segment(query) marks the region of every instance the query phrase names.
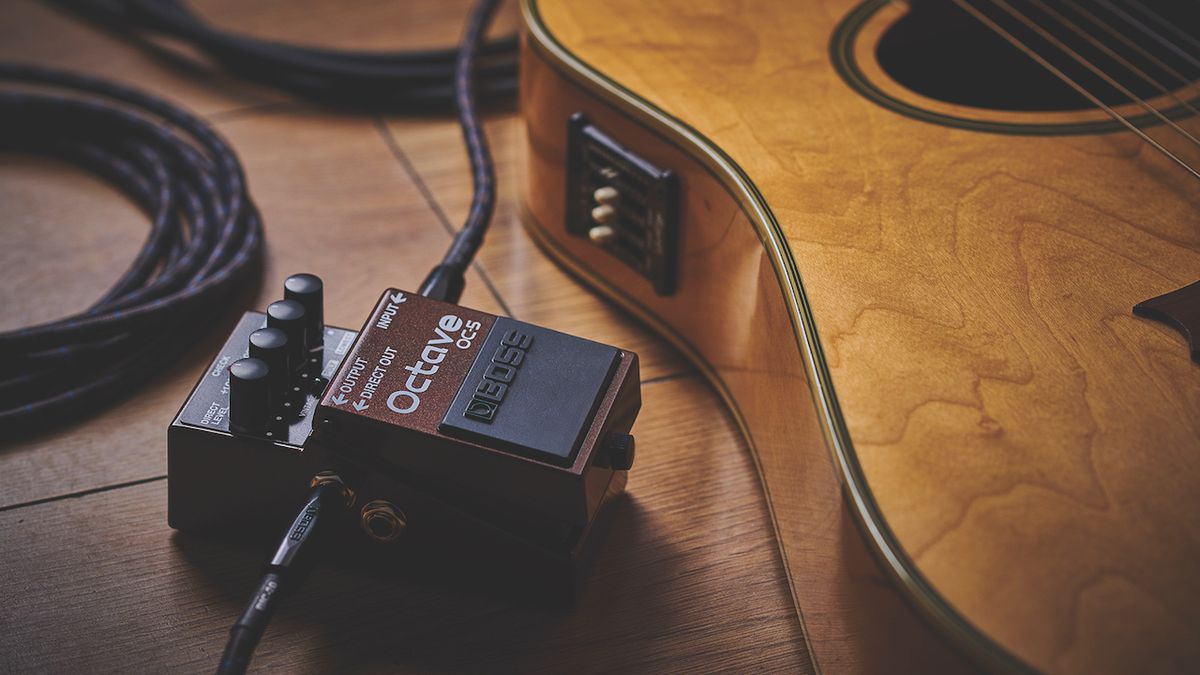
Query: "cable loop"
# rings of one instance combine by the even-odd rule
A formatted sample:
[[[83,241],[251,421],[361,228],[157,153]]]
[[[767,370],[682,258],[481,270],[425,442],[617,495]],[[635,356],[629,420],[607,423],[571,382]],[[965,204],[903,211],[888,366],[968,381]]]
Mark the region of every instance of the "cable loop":
[[[150,230],[140,252],[119,279],[89,309],[61,319],[0,333],[0,427],[22,432],[62,420],[65,414],[95,408],[129,391],[173,362],[199,337],[231,293],[252,276],[260,261],[263,235],[259,215],[246,190],[242,168],[230,147],[205,121],[149,94],[93,77],[29,65],[0,63],[0,81],[11,85],[0,89],[0,150],[44,155],[70,162],[96,174],[127,195],[150,219]]]

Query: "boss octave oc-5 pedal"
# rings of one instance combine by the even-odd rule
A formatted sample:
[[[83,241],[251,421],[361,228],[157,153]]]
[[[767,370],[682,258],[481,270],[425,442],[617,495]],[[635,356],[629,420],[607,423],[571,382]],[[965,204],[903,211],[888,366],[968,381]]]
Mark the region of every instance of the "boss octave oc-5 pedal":
[[[317,472],[336,471],[354,491],[355,504],[343,530],[360,529],[371,540],[405,543],[464,537],[515,545],[515,550],[574,568],[601,513],[623,490],[634,456],[634,439],[629,433],[641,405],[638,360],[634,353],[534,325],[393,289],[385,290],[359,332],[323,325],[323,286],[319,278],[304,273],[286,279],[285,299],[243,316],[172,422],[168,437],[169,522],[177,530],[220,533],[282,530]]]

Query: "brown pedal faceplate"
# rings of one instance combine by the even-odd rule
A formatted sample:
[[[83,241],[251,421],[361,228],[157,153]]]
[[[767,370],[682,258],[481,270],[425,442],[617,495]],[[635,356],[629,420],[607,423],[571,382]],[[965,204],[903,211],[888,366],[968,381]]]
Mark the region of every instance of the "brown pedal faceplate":
[[[517,518],[581,527],[590,523],[620,466],[607,455],[609,445],[627,435],[641,405],[636,354],[504,317],[495,316],[394,289],[385,291],[332,379],[315,413],[316,442],[329,454],[408,483],[434,486],[484,507],[506,510]]]

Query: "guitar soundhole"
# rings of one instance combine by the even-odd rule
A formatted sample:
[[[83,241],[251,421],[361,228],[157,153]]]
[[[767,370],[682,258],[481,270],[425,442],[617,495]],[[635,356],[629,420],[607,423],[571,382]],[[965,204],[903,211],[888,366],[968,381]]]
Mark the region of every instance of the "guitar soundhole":
[[[1129,103],[1129,97],[1062,51],[1055,41],[1074,51],[1142,99],[1154,99],[1200,79],[1200,3],[1191,0],[1003,0],[1007,5],[1049,33],[1049,39],[1004,10],[998,0],[968,0],[970,4],[1109,105]],[[911,0],[911,11],[889,28],[877,45],[876,59],[889,76],[912,91],[937,100],[975,107],[1011,111],[1059,111],[1092,109],[1093,104],[952,0]],[[1086,33],[1086,37],[1072,28],[1068,22]],[[1136,72],[1121,60],[1143,72]]]

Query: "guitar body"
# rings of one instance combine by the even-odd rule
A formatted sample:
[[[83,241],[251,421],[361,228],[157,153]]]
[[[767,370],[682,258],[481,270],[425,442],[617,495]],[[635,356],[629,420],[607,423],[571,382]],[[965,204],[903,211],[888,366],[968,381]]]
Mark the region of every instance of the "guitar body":
[[[526,228],[555,260],[666,336],[708,376],[742,427],[760,470],[796,605],[815,666],[827,672],[941,672],[979,668],[1070,673],[1187,671],[1200,661],[1200,371],[1179,331],[1131,313],[1135,304],[1187,286],[1200,277],[1197,181],[1097,111],[1034,112],[986,110],[911,93],[874,60],[878,39],[907,12],[903,5],[855,0],[704,2],[526,0],[521,102],[528,140],[524,200]],[[675,178],[678,222],[673,287],[665,292],[594,240],[571,232],[569,127],[575,114]],[[1195,307],[1194,293],[1175,305]]]

